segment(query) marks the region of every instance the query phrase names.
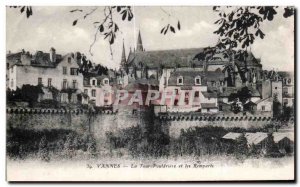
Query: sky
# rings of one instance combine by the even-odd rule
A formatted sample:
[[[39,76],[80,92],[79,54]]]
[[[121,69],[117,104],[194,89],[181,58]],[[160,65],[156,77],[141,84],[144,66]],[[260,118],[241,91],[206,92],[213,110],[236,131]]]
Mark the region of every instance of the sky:
[[[124,41],[127,56],[131,47],[132,52],[136,46],[136,42],[139,29],[140,30],[145,51],[156,50],[205,47],[215,45],[218,40],[218,36],[212,33],[218,28],[214,23],[218,18],[218,15],[212,11],[212,7],[194,7],[190,6],[180,7],[161,7],[157,6],[151,7],[136,6],[132,8],[134,16],[131,22],[126,21],[122,21],[120,15],[114,15],[114,19],[118,23],[120,30],[117,35],[115,43],[110,47],[107,40],[104,40],[102,35],[98,35],[96,43],[92,48],[92,54],[89,53],[89,48],[93,41],[96,29],[92,22],[104,20],[103,7],[99,7],[92,15],[83,20],[84,13],[80,12],[70,13],[70,10],[80,8],[86,13],[96,7],[85,7],[50,6],[46,7],[33,7],[33,16],[27,19],[25,15],[20,13],[18,9],[10,8],[6,8],[6,51],[17,52],[23,49],[32,53],[39,51],[49,52],[50,48],[54,47],[59,55],[78,51],[85,54],[92,62],[113,68],[119,67],[122,50],[122,42]],[[278,13],[272,22],[265,21],[261,27],[266,35],[264,39],[256,39],[251,49],[255,57],[261,58],[263,69],[285,71],[294,71],[294,17],[283,18],[283,8],[279,7]],[[181,26],[181,30],[175,34],[171,33],[164,35],[160,34],[160,30],[169,23],[176,25],[178,20],[180,20]],[[73,21],[81,17],[76,26],[72,26]]]

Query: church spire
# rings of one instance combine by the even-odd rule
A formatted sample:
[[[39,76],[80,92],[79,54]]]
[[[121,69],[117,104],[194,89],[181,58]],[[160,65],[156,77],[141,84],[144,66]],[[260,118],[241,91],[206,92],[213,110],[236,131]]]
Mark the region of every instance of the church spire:
[[[124,38],[123,41],[123,46],[121,60],[121,65],[125,65],[126,63],[126,56],[124,42]]]
[[[143,44],[142,45],[142,40],[140,30],[139,31],[137,43],[137,47],[136,51],[140,52],[138,51],[144,51]]]

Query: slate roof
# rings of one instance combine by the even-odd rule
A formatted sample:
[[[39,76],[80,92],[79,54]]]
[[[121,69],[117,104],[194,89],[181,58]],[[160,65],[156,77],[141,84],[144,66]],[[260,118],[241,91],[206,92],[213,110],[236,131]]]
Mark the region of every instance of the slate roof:
[[[279,71],[277,72],[280,77],[283,78],[294,78],[294,72],[284,71]]]
[[[217,98],[217,93],[215,92],[202,92],[203,96],[206,98]]]
[[[222,89],[224,89],[221,93],[219,90],[219,94],[218,92],[219,97],[228,97],[233,93],[238,93],[236,92],[242,88],[234,87],[225,87]],[[252,97],[261,97],[260,92],[256,89],[250,86],[248,86],[249,91],[250,90]]]
[[[255,133],[246,133],[245,136],[247,140],[247,143],[250,145],[254,144],[255,145],[259,144],[260,143],[265,140],[268,136],[268,134],[267,133],[257,132]]]
[[[130,52],[127,61],[130,66],[135,65],[133,66],[139,67],[140,61],[149,68],[159,68],[162,64],[166,68],[173,68],[177,66],[182,67],[191,67],[193,63],[195,67],[203,67],[205,61],[199,61],[196,57],[199,53],[203,52],[203,48],[189,48],[187,49],[176,49],[166,50],[144,51],[140,51]],[[255,58],[252,52],[250,52],[247,58],[247,66],[260,66],[261,68],[260,60]],[[223,55],[219,55],[215,58],[207,62],[208,65],[223,64],[228,63],[228,59],[224,58]],[[244,62],[235,61],[237,64],[244,66]]]
[[[203,85],[204,83],[203,78],[205,74],[201,71],[192,70],[188,71],[180,70],[181,71],[176,71],[172,72],[168,81],[168,85],[171,86],[177,86],[177,78],[181,76],[183,77],[183,86],[194,86],[195,84],[195,78],[198,76],[202,77],[201,78],[201,84]]]
[[[224,87],[223,90],[224,88],[223,92],[219,92],[219,97],[229,97],[232,93],[236,93],[237,92],[237,88],[235,87]]]
[[[168,50],[146,51],[137,51],[133,53],[130,53],[128,59],[128,63],[132,65],[136,65],[136,67],[139,67],[139,63],[141,62],[145,64],[150,68],[158,68],[162,64],[165,68],[168,67],[175,67],[177,63],[180,67],[187,67],[191,66],[190,61],[195,61],[195,63],[199,66],[203,65],[203,63],[197,60],[193,60],[195,56],[199,53],[203,51],[203,48],[192,48],[190,49],[178,49]]]
[[[230,132],[228,133],[221,138],[226,139],[236,140],[243,135],[241,134],[243,133],[236,133]]]
[[[215,103],[201,103],[201,108],[206,109],[214,108],[218,108]]]
[[[23,62],[21,62],[21,56],[24,55],[27,57],[30,62],[31,67],[32,66],[41,67],[47,67],[51,68],[56,67],[56,66],[62,59],[62,55],[58,54],[56,54],[56,62],[51,62],[50,59],[50,53],[45,53],[41,51],[37,51],[34,55],[32,55],[28,52],[21,52],[10,54],[7,55],[7,62],[9,63],[10,67],[13,65],[17,64],[22,65],[25,63]]]
[[[225,78],[225,74],[221,72],[209,71],[205,73],[205,77],[204,77],[206,81],[223,81]]]
[[[147,85],[158,86],[159,85],[159,81],[156,79],[148,78],[150,79],[139,79],[134,82],[137,84]]]
[[[277,143],[285,138],[289,138],[288,139],[294,142],[294,134],[292,133],[282,133],[274,132],[273,134],[274,142]]]
[[[260,102],[266,101],[273,102],[273,101],[272,97],[268,97],[268,98],[261,99],[255,102],[255,104],[262,103]]]

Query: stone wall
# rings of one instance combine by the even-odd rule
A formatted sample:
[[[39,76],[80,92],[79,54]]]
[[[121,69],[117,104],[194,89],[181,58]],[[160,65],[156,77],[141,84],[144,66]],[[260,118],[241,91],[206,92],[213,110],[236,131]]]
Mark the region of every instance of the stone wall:
[[[171,115],[165,116],[167,115],[159,115],[155,121],[161,125],[163,130],[166,134],[169,134],[171,138],[176,138],[180,136],[181,130],[185,130],[189,128],[197,127],[210,126],[216,126],[220,127],[229,128],[238,127],[247,129],[252,128],[260,128],[272,122],[272,117],[258,116],[215,116],[211,117],[207,116],[203,116]]]
[[[89,113],[86,111],[79,110],[75,111],[69,111],[49,109],[7,109],[7,116],[6,114],[7,122],[7,128],[19,128],[40,130],[49,129],[70,129],[82,133],[86,131],[89,131],[93,133],[96,139],[100,140],[104,140],[107,132],[111,132],[116,133],[120,130],[139,125],[141,124],[139,118],[142,116],[138,115],[133,115],[130,113],[114,113],[110,111],[105,111],[97,113]]]

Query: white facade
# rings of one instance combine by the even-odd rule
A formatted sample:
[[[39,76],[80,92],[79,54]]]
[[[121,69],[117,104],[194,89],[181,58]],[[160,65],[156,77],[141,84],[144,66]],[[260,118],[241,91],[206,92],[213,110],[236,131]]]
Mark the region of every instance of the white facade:
[[[55,67],[45,66],[47,67],[29,65],[25,63],[27,65],[21,64],[16,64],[9,68],[9,85],[8,85],[11,90],[15,90],[22,87],[24,84],[35,85],[41,84],[46,87],[54,87],[59,90],[68,89],[68,88],[82,90],[83,88],[83,75],[78,72],[79,66],[76,62],[74,58],[70,54],[64,56],[62,60]]]
[[[113,100],[113,92],[112,87],[110,84],[108,77],[102,78],[104,77],[100,78],[92,77],[91,79],[90,77],[89,85],[85,85],[83,89],[84,93],[88,95],[91,103],[95,104],[95,106],[100,106],[98,107],[104,106],[108,106],[112,104]]]

